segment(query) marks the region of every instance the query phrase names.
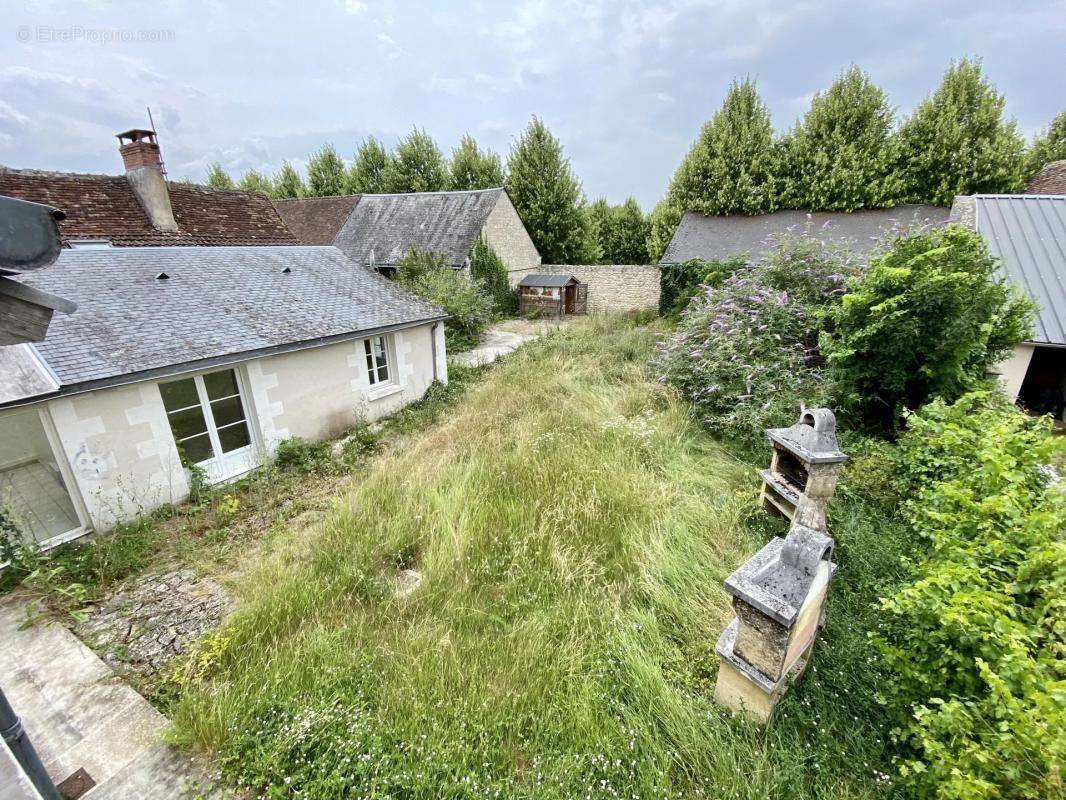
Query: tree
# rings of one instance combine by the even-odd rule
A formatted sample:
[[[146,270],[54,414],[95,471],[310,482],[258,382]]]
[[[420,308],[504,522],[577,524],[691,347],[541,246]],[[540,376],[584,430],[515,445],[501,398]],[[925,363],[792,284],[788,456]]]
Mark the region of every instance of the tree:
[[[332,144],[327,144],[313,155],[308,162],[308,195],[318,197],[343,195],[347,193],[347,177],[344,163]]]
[[[853,66],[842,74],[826,92],[816,94],[806,115],[785,140],[782,147],[783,201],[790,206],[810,210],[833,210],[844,211],[891,206],[901,197],[901,182],[897,167],[897,141],[894,131],[894,113],[883,92],[857,67]]]
[[[1050,162],[1066,159],[1066,111],[1062,111],[1051,123],[1052,124],[1035,138],[1032,146],[1027,155],[1027,178],[1031,178],[1045,165]]]
[[[575,264],[597,262],[599,254],[591,219],[586,212],[586,202],[580,185],[571,172],[569,161],[563,155],[561,145],[539,118],[534,117],[527,128],[511,148],[507,168],[508,172],[507,187],[509,196],[545,263]]]
[[[746,79],[732,84],[722,106],[702,128],[698,138],[675,172],[665,197],[652,212],[647,249],[653,262],[661,258],[685,210],[700,211],[707,214],[757,214],[771,212],[777,207],[775,175],[778,160],[769,113],[752,80]]]
[[[482,286],[491,297],[498,313],[505,314],[515,310],[514,295],[510,287],[506,265],[483,238],[479,238],[472,250],[470,260],[471,277]]]
[[[260,192],[268,195],[272,194],[271,180],[258,171],[253,169],[247,171],[241,178],[238,184],[238,188],[247,191]]]
[[[850,282],[842,303],[828,309],[826,331],[820,336],[820,346],[844,406],[851,409],[868,429],[891,431],[905,409],[916,409],[936,397],[951,402],[979,385],[993,367],[1030,333],[1032,305],[996,274],[997,264],[978,234],[956,225],[899,235],[888,249],[872,258],[867,268]]]
[[[389,163],[390,157],[382,144],[375,138],[371,136],[363,140],[356,151],[354,163],[348,173],[347,180],[347,191],[352,194],[373,193],[380,193],[384,191],[384,173]]]
[[[289,161],[284,161],[280,170],[274,177],[272,181],[272,197],[279,199],[301,197],[306,195],[306,188],[301,177]]]
[[[900,131],[901,161],[907,197],[912,201],[951,206],[954,196],[978,193],[1008,193],[1022,188],[1024,167],[1023,160],[1024,143],[1017,131],[1015,121],[1003,119],[1004,99],[983,76],[979,60],[963,59],[949,67],[939,88],[921,103]]]
[[[492,304],[489,294],[477,279],[468,279],[458,271],[445,267],[441,255],[412,247],[397,266],[396,280],[417,295],[442,308],[448,316],[444,323],[445,329],[446,348],[450,353],[468,349],[476,344],[481,333],[492,319]]]
[[[459,145],[453,152],[450,168],[450,190],[467,190],[492,188],[502,186],[504,182],[503,168],[499,155],[491,151],[481,151],[472,136],[464,135],[460,141]]]
[[[439,148],[431,137],[423,130],[416,128],[406,137],[399,142],[382,175],[383,191],[391,193],[403,193],[441,191],[448,187],[448,174],[447,165]]]
[[[232,178],[226,173],[218,162],[211,163],[206,180],[206,185],[212,188],[219,189],[234,189],[234,184]]]
[[[642,264],[648,261],[647,241],[649,232],[648,221],[634,198],[630,197],[624,203],[610,207],[604,199],[598,200],[588,207],[602,254],[600,263],[611,264]]]

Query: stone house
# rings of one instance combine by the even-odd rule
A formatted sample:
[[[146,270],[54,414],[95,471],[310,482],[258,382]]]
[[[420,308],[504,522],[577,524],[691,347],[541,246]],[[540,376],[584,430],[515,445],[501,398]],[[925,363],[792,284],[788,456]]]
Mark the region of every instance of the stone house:
[[[411,248],[433,252],[442,257],[446,266],[459,270],[468,268],[471,250],[481,236],[492,247],[509,270],[531,269],[539,265],[542,260],[504,188],[478,190],[391,194],[369,194],[346,196],[276,200],[275,206],[289,229],[304,244],[335,245],[355,262],[390,276]]]
[[[214,483],[235,479],[261,463],[284,438],[297,436],[312,440],[337,435],[358,422],[381,417],[421,397],[434,380],[447,382],[442,311],[380,276],[357,266],[336,248],[319,246],[66,248],[53,266],[17,276],[18,283],[36,290],[60,293],[76,305],[74,312],[55,315],[44,341],[0,347],[0,498],[41,545],[55,545],[93,529],[101,530],[188,495],[193,465]]]
[[[1032,411],[1051,414],[1063,422],[1066,391],[1066,194],[1027,194],[1018,195],[980,195],[956,197],[952,209],[952,221],[965,225],[982,236],[993,256],[999,259],[1002,274],[1036,302],[1038,308],[1032,338],[1018,345],[1013,355],[996,369],[1007,395]]]

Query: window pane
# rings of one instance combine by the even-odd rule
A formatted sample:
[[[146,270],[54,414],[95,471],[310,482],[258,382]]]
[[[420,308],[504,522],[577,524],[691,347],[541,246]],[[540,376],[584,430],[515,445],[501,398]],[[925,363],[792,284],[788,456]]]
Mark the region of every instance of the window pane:
[[[195,386],[194,379],[188,379],[164,383],[160,383],[159,386],[165,408],[170,411],[199,404],[199,400]]]
[[[182,458],[182,463],[187,466],[205,461],[214,457],[211,445],[208,435],[205,433],[200,435],[190,438],[178,443],[178,448]]]
[[[250,439],[247,427],[243,421],[229,427],[223,428],[218,431],[219,439],[223,453],[227,453],[250,444]]]
[[[207,432],[207,428],[201,406],[196,407],[176,412],[168,415],[174,435],[177,440],[201,434]]]
[[[215,401],[211,403],[212,412],[216,427],[221,427],[244,419],[244,415],[240,397],[232,397],[226,399]]]
[[[388,368],[384,360],[380,364],[378,370],[378,378],[379,382],[385,382],[389,381]]]
[[[374,347],[375,357],[379,364],[385,363],[386,357],[385,342],[384,337],[376,337],[374,340]]]
[[[238,388],[235,375],[233,370],[225,370],[203,376],[206,390],[209,399],[212,400],[219,398],[227,397],[238,393]]]

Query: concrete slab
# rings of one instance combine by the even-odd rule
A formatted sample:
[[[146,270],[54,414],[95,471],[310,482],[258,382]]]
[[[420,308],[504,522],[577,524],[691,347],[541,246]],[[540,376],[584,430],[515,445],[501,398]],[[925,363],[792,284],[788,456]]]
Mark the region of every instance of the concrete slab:
[[[470,350],[455,354],[453,358],[460,363],[470,366],[481,366],[491,363],[500,357],[513,351],[522,345],[537,338],[540,334],[530,333],[519,333],[494,326],[486,330],[481,336],[477,346]]]
[[[0,671],[4,689],[52,779],[58,783],[80,768],[85,768],[97,785],[83,796],[87,800],[99,798],[168,798],[221,797],[204,767],[162,741],[169,722],[62,625],[45,621],[26,627],[27,599],[16,594],[0,599]]]

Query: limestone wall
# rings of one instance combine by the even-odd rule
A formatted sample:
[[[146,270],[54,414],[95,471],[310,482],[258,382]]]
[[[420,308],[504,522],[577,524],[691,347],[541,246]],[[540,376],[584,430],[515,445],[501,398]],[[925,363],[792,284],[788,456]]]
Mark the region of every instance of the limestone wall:
[[[539,266],[541,257],[507,194],[503,192],[488,217],[482,230],[483,235],[487,242],[501,259],[508,270],[518,270]]]
[[[588,311],[594,312],[624,311],[658,307],[660,291],[659,282],[659,267],[655,265],[541,265],[534,268],[508,271],[512,287],[528,274],[572,274],[580,281],[588,285]]]

